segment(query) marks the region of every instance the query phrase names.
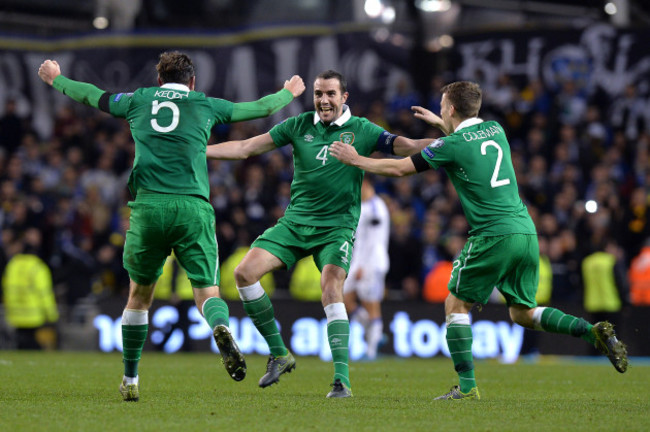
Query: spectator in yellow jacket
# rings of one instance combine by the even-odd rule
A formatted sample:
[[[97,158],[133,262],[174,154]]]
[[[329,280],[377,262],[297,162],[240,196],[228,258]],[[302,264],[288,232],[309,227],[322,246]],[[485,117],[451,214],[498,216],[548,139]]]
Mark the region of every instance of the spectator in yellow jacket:
[[[51,348],[55,346],[55,333],[42,331],[58,321],[59,317],[53,286],[51,272],[48,266],[37,254],[41,241],[41,234],[36,228],[29,228],[17,246],[17,253],[10,258],[4,272],[2,280],[3,298],[7,323],[16,330],[17,349],[41,349],[45,347]]]

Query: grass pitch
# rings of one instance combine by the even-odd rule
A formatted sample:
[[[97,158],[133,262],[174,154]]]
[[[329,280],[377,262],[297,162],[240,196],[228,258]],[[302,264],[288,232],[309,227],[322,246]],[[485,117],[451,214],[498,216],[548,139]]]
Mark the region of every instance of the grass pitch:
[[[650,431],[650,365],[633,363],[627,373],[619,374],[606,362],[574,362],[559,358],[544,358],[541,362],[503,365],[493,361],[476,361],[476,371],[482,400],[460,402],[432,401],[433,397],[446,393],[457,380],[450,359],[410,359],[386,358],[370,363],[352,363],[351,368],[354,398],[333,400],[325,399],[333,372],[331,364],[312,357],[297,357],[297,370],[282,376],[279,384],[261,390],[256,383],[265,370],[266,358],[248,355],[248,377],[238,384],[228,377],[218,355],[203,353],[167,355],[145,351],[140,366],[140,402],[124,403],[118,391],[122,370],[120,354],[56,352],[52,353],[0,351],[0,430],[5,431],[207,431],[440,431]]]

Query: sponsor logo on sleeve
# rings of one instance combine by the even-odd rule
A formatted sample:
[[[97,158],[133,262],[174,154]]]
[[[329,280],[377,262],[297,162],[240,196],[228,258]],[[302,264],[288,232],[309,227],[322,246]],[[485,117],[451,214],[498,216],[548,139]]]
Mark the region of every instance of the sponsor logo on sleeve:
[[[124,96],[128,97],[134,94],[132,93],[119,93],[115,95],[113,99],[114,102],[117,102]]]
[[[435,153],[428,147],[426,147],[423,149],[423,153],[427,155],[429,158],[433,159],[435,157]]]

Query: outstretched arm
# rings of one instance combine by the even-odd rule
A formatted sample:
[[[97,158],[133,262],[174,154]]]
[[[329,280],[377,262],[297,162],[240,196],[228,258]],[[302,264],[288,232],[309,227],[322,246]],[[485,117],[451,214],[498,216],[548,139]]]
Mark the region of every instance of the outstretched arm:
[[[299,96],[304,92],[305,88],[304,82],[300,76],[294,75],[290,80],[286,80],[283,89],[276,93],[264,97],[256,101],[251,102],[235,103],[233,109],[231,120],[233,122],[248,120],[269,116],[273,114],[290,103],[293,99]]]
[[[267,152],[276,148],[269,132],[245,140],[231,141],[211,145],[207,146],[206,155],[208,159],[234,160],[245,159],[251,156],[258,155]]]
[[[425,147],[435,140],[431,138],[419,139],[412,139],[401,136],[398,136],[395,140],[393,144],[393,154],[401,156],[410,156],[418,153]]]
[[[407,176],[416,173],[416,168],[411,158],[393,159],[386,158],[376,159],[366,157],[359,155],[354,147],[348,144],[345,144],[339,141],[335,141],[329,147],[329,153],[346,165],[354,166],[363,170],[369,172],[386,176],[397,177]]]
[[[91,84],[72,80],[62,75],[59,64],[55,61],[49,60],[45,60],[39,68],[38,73],[39,77],[46,83],[52,86],[59,91],[76,101],[95,108],[99,108],[99,103],[100,99],[106,92]]]
[[[452,131],[447,128],[444,123],[441,117],[435,114],[429,110],[420,106],[412,106],[411,109],[414,113],[414,117],[424,121],[430,125],[439,129],[446,135],[449,135]]]

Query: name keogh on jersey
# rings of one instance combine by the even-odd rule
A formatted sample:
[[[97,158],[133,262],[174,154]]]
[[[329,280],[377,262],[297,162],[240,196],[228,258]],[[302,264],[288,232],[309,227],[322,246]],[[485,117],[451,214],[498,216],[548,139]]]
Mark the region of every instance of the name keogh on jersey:
[[[187,93],[180,93],[173,90],[157,90],[154,96],[156,97],[160,97],[170,99],[181,99],[189,96],[188,95]]]
[[[462,135],[466,141],[470,141],[488,138],[496,135],[502,133],[497,126],[491,126],[491,127],[481,130],[469,132],[464,132]]]

